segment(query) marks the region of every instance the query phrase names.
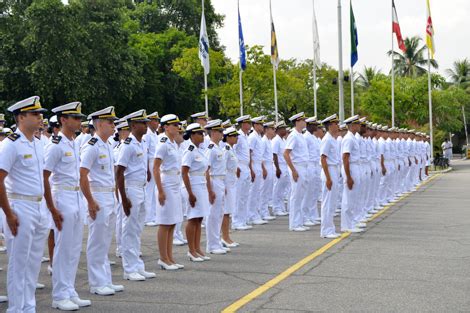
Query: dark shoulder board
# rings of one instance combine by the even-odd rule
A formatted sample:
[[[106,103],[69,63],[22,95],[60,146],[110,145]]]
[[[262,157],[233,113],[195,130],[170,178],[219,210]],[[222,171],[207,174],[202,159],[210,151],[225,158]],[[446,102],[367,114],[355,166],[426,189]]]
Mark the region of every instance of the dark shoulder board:
[[[20,135],[16,133],[13,133],[9,135],[8,138],[9,139],[13,141],[15,141],[20,138]]]
[[[130,137],[126,138],[127,139],[123,142],[126,144],[130,144],[132,140],[132,139],[133,138]]]
[[[212,149],[214,146],[214,144],[210,144],[208,147],[208,149]]]
[[[160,142],[165,143],[168,139],[168,137],[162,137],[160,141]]]
[[[225,148],[226,150],[230,150],[230,146],[228,145],[226,145]]]
[[[193,146],[195,145],[190,145],[188,148],[189,151],[193,151],[195,147]]]
[[[51,142],[55,144],[57,144],[61,141],[62,137],[60,136],[53,136]]]
[[[98,139],[94,137],[92,138],[88,141],[88,144],[92,145],[92,146],[96,144],[98,140]]]

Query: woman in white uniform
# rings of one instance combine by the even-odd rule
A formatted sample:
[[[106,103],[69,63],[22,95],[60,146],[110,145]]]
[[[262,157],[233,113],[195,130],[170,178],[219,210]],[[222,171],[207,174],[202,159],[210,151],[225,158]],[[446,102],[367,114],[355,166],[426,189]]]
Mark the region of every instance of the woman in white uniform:
[[[160,258],[157,263],[162,269],[169,270],[177,270],[185,267],[179,264],[174,261],[172,251],[174,229],[176,224],[183,222],[183,215],[180,189],[181,183],[180,169],[181,167],[181,159],[178,153],[178,146],[175,139],[178,135],[180,123],[179,118],[173,114],[169,114],[162,117],[160,122],[165,132],[162,136],[156,150],[154,165],[154,175],[158,192],[158,199],[156,217],[156,221],[159,226],[157,238],[159,248]]]
[[[209,202],[213,203],[215,199],[215,195],[213,191],[207,189],[210,184],[210,176],[205,177],[208,166],[208,161],[204,155],[204,151],[199,147],[204,141],[204,130],[199,123],[192,123],[187,128],[184,137],[185,140],[190,139],[190,144],[183,154],[182,167],[182,173],[183,181],[186,187],[188,194],[189,205],[187,215],[186,235],[188,242],[189,249],[188,256],[191,262],[202,262],[211,258],[206,256],[201,249],[200,245],[201,233],[201,225],[203,218],[209,215]]]
[[[231,248],[239,246],[239,244],[230,238],[230,216],[236,207],[237,195],[237,179],[240,175],[237,170],[238,166],[238,160],[233,149],[234,146],[237,142],[239,133],[234,127],[230,127],[223,132],[224,136],[223,141],[225,144],[224,151],[225,149],[226,170],[225,185],[225,194],[224,213],[221,230],[222,236],[221,241],[224,247]]]

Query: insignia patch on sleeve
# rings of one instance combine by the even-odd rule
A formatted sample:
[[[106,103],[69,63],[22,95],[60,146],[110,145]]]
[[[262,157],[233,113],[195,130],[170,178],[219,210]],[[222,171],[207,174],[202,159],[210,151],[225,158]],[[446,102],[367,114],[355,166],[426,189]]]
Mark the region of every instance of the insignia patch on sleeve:
[[[88,141],[88,144],[92,145],[92,146],[96,144],[98,140],[98,139],[94,137],[92,138]]]
[[[61,141],[62,137],[60,136],[53,136],[51,142],[55,144],[57,144]]]
[[[16,133],[13,133],[9,135],[8,138],[9,139],[13,141],[15,141],[20,138],[20,135]]]

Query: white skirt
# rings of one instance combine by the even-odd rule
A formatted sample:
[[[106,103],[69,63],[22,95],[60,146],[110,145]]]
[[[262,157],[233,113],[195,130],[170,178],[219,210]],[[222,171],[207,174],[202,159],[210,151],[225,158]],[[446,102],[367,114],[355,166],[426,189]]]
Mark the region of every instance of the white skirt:
[[[166,197],[164,205],[160,205],[158,198],[156,199],[157,203],[156,220],[157,224],[162,225],[174,225],[183,221],[183,213],[181,195],[181,181],[180,176],[174,175],[166,175],[162,174],[161,177],[162,181],[163,189],[165,193]]]
[[[224,214],[231,214],[235,211],[236,207],[237,199],[237,178],[236,174],[231,173],[227,173],[225,180],[225,186],[226,190],[224,208]]]
[[[196,202],[194,208],[189,204],[188,206],[187,219],[202,218],[208,216],[210,212],[209,197],[207,188],[206,184],[191,184],[192,191],[196,198]]]

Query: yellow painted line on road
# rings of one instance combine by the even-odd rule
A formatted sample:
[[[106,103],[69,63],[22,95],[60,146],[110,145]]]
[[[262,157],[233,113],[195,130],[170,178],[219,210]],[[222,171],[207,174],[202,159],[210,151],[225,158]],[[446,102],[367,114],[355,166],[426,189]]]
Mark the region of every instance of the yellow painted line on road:
[[[323,254],[331,248],[352,234],[348,232],[344,232],[340,237],[329,242],[314,252],[290,267],[272,279],[236,301],[221,311],[224,313],[236,312],[244,306],[260,296],[286,279],[304,266]],[[381,215],[391,207],[404,198],[409,197],[412,193],[401,196],[397,201],[385,206],[382,210],[371,217],[369,221],[372,221]],[[436,178],[443,174],[435,174],[423,183],[417,186],[417,190]]]

